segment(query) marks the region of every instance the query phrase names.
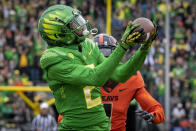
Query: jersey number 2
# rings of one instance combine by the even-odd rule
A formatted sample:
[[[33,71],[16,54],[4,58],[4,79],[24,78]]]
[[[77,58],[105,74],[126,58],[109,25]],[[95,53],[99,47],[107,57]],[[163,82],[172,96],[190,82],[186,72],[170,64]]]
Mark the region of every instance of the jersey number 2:
[[[102,103],[101,101],[101,97],[100,96],[94,99],[91,98],[91,91],[96,87],[94,86],[87,86],[83,88],[85,98],[86,102],[87,108],[88,109],[92,108]]]

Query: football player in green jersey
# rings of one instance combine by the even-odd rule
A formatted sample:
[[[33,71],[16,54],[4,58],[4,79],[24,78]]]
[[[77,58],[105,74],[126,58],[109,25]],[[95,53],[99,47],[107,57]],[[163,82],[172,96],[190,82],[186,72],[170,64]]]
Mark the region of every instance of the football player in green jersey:
[[[59,125],[57,130],[75,130],[80,131],[85,130],[94,131],[92,130],[99,131],[97,130],[108,131],[110,128],[110,124],[109,119],[106,115],[101,100],[101,96],[99,87],[103,85],[109,78],[118,82],[124,82],[141,67],[144,62],[145,58],[149,51],[150,46],[149,42],[143,44],[143,45],[130,60],[123,64],[119,63],[126,51],[128,49],[140,43],[135,42],[143,33],[143,29],[135,29],[140,25],[134,25],[130,22],[127,27],[121,41],[111,55],[106,59],[99,50],[96,44],[91,40],[86,37],[91,33],[93,33],[97,30],[91,28],[90,23],[82,17],[80,12],[68,6],[61,5],[50,6],[47,10],[45,10],[40,18],[38,28],[43,39],[47,42],[48,46],[47,50],[43,54],[40,60],[42,69],[46,71],[49,86],[53,93],[55,99],[55,103],[58,113],[63,115],[63,119]]]

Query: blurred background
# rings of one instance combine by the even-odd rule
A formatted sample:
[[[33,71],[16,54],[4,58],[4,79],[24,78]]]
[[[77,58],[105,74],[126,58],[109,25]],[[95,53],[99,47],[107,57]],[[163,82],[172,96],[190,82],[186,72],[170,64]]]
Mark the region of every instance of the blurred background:
[[[168,8],[169,20],[168,27],[166,24],[166,18],[167,8],[165,0],[78,0],[0,0],[0,130],[4,131],[9,130],[17,131],[30,130],[32,121],[35,116],[41,112],[39,106],[41,102],[46,102],[50,105],[49,110],[50,114],[57,118],[57,113],[54,104],[53,96],[49,89],[44,88],[47,86],[45,73],[41,70],[39,62],[40,57],[48,45],[40,37],[37,26],[40,15],[48,6],[58,4],[68,5],[79,9],[84,17],[89,20],[93,27],[97,27],[100,33],[109,33],[118,40],[121,38],[126,26],[129,21],[139,17],[153,18],[157,16],[159,27],[158,39],[154,43],[149,55],[147,57],[143,66],[140,70],[143,76],[147,89],[153,97],[161,103],[164,107],[167,118],[165,123],[158,125],[148,125],[139,118],[134,122],[128,124],[128,126],[135,126],[137,131],[159,131],[172,130],[179,129],[188,131],[192,131],[196,130],[196,0],[170,0]],[[111,18],[107,17],[109,12],[106,10],[111,7]],[[127,55],[127,58],[135,51],[131,50]],[[167,48],[169,53],[166,54]],[[169,31],[169,33],[164,32]]]

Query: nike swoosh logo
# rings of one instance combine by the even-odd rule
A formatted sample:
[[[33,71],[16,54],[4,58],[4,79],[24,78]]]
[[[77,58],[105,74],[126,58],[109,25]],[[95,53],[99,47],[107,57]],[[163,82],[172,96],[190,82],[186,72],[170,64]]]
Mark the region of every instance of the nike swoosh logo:
[[[87,53],[90,55],[92,54],[92,49],[90,52]]]
[[[121,92],[127,89],[128,88],[123,88],[125,89],[119,89],[119,92]]]

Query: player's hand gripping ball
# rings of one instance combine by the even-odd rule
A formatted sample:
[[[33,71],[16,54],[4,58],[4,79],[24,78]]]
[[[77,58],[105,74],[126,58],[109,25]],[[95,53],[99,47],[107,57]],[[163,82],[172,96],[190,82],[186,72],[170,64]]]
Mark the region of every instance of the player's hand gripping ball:
[[[141,35],[142,36],[144,33],[142,28],[136,29],[137,28],[141,25],[140,24],[136,24],[134,25],[133,26],[132,21],[130,21],[127,26],[125,32],[122,37],[121,40],[121,41],[120,45],[125,49],[127,49],[132,47],[140,43],[138,42],[137,42]]]
[[[133,32],[137,31],[137,30],[142,28],[144,31],[143,35],[141,36],[139,37],[141,38],[137,40],[141,42],[147,42],[150,38],[151,40],[151,36],[152,38],[154,33],[155,27],[152,21],[147,18],[143,17],[141,17],[136,19],[135,19],[132,24],[134,25],[139,24],[140,24],[140,26],[136,28]]]
[[[144,31],[143,35],[141,36],[140,37],[137,41],[142,42],[143,44],[142,49],[149,49],[151,46],[153,41],[157,38],[158,30],[157,22],[156,17],[153,21],[153,22],[150,20],[146,18],[142,17],[141,18],[137,18],[137,19],[133,21],[133,25],[139,24],[141,25],[137,28],[135,29],[140,29],[141,27]]]

